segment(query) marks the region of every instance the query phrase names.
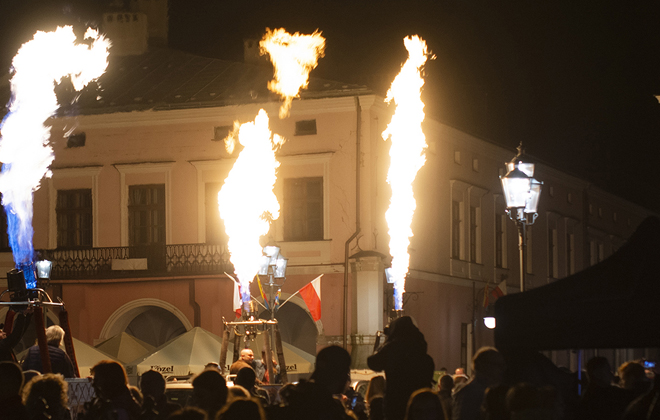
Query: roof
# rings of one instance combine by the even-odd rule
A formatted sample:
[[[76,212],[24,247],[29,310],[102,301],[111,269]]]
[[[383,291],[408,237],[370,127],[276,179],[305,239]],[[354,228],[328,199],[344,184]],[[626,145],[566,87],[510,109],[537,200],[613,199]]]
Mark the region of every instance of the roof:
[[[155,49],[138,56],[110,56],[107,71],[98,81],[85,88],[77,101],[73,101],[77,95],[68,84],[62,84],[57,89],[59,101],[63,105],[60,112],[64,114],[97,114],[117,112],[211,107],[279,101],[279,97],[267,90],[267,82],[273,78],[273,66],[234,62],[198,56],[180,51],[165,49]],[[301,98],[318,98],[348,96],[371,93],[366,87],[310,77],[309,87],[301,93]]]

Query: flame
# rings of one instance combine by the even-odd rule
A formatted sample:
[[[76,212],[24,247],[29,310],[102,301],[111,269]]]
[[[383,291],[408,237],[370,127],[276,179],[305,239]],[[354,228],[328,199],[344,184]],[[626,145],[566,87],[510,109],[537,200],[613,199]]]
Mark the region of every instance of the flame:
[[[261,108],[254,121],[240,125],[237,135],[239,143],[244,146],[218,194],[219,211],[229,238],[228,245],[231,261],[241,285],[241,296],[246,308],[249,312],[250,284],[258,271],[262,255],[262,248],[259,241],[260,237],[268,233],[271,221],[276,220],[279,216],[280,207],[273,190],[277,178],[275,173],[279,165],[274,153],[285,140],[279,136],[270,132],[268,114]],[[235,143],[236,130],[230,135]]]
[[[22,45],[12,62],[13,74],[11,81],[12,99],[8,105],[9,113],[2,122],[0,144],[0,160],[3,164],[0,180],[0,191],[2,195],[2,202],[8,217],[8,231],[16,268],[30,267],[33,259],[32,196],[44,175],[50,176],[49,167],[54,158],[52,148],[49,144],[50,128],[44,125],[45,121],[56,112],[58,105],[53,85],[69,75],[75,89],[79,90],[103,74],[107,66],[109,41],[92,29],[88,29],[84,37],[87,43],[77,43],[72,27],[59,27],[53,32],[37,31],[32,40]],[[24,270],[29,289],[37,286],[29,270]]]
[[[425,41],[416,36],[404,38],[404,44],[410,56],[396,77],[387,93],[386,102],[395,101],[396,109],[390,123],[382,134],[384,140],[391,138],[392,144],[390,150],[391,163],[386,181],[391,185],[392,191],[390,206],[385,215],[389,229],[390,241],[389,245],[392,258],[392,266],[391,271],[394,281],[395,309],[401,310],[406,275],[409,267],[408,246],[413,235],[411,224],[416,206],[412,185],[418,171],[425,163],[425,151],[427,146],[421,124],[424,119],[424,104],[421,99],[421,92],[424,82],[420,71],[427,59],[428,55]]]
[[[318,30],[310,35],[304,35],[297,33],[291,35],[283,28],[275,30],[268,30],[260,42],[260,51],[262,55],[268,53],[275,71],[274,79],[268,83],[269,90],[279,94],[285,99],[280,109],[279,114],[280,119],[288,117],[293,98],[298,97],[300,90],[307,87],[309,72],[317,66],[318,58],[324,56],[325,39]]]

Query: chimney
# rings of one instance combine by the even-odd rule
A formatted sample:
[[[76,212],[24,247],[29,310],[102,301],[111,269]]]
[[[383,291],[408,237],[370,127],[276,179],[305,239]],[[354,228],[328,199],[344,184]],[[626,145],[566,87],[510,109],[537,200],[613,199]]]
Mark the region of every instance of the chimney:
[[[168,17],[168,0],[131,0],[129,9],[133,12],[140,12],[145,14],[148,19],[148,34],[149,44],[154,46],[165,47],[168,45],[168,28],[169,24]]]
[[[139,55],[147,52],[147,17],[144,13],[124,12],[103,13],[103,30],[108,38],[112,43],[111,50],[111,54],[120,56],[131,55]]]

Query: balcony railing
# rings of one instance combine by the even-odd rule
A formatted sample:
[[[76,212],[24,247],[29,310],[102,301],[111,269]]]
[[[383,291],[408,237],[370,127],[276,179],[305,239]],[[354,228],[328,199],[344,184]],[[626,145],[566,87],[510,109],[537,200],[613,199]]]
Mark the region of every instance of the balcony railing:
[[[154,245],[139,247],[115,247],[63,250],[42,250],[38,251],[40,258],[50,260],[53,264],[51,274],[51,280],[80,279],[106,279],[110,278],[168,276],[187,274],[210,274],[228,272],[233,272],[233,267],[229,261],[229,254],[225,245],[203,244],[177,244],[175,245]]]

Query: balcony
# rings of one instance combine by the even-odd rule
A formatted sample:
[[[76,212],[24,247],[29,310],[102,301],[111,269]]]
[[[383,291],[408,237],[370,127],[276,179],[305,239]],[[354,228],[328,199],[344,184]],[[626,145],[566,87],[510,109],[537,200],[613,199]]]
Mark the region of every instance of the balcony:
[[[136,277],[149,277],[206,274],[221,274],[225,272],[233,273],[233,267],[229,261],[229,254],[225,244],[177,244],[173,245],[154,245],[138,247],[115,247],[63,250],[37,250],[40,259],[46,259],[52,261],[53,265],[51,275],[51,280],[90,279],[102,279]]]

